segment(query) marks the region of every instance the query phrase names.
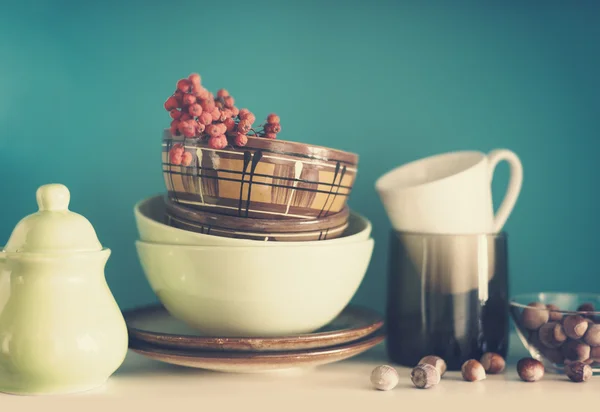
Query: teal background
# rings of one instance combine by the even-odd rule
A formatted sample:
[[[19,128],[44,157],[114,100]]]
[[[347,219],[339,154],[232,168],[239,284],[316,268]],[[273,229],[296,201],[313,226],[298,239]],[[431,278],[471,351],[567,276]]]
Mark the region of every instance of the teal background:
[[[249,107],[260,119],[274,111],[282,117],[281,139],[314,143],[360,153],[359,176],[349,204],[372,220],[376,245],[370,269],[354,301],[383,309],[389,223],[373,187],[377,177],[397,165],[432,154],[461,149],[489,150],[502,147],[515,151],[522,159],[525,177],[522,194],[505,228],[510,234],[511,293],[544,290],[600,291],[598,266],[598,191],[600,135],[600,3],[536,1],[475,2],[347,1],[257,2],[227,1],[113,1],[91,2],[61,1],[5,2],[0,10],[0,241],[5,242],[19,219],[36,210],[35,189],[48,182],[64,182],[72,192],[71,208],[87,217],[95,226],[101,242],[114,251],[105,274],[119,304],[124,308],[155,301],[138,263],[134,247],[136,232],[132,209],[136,201],[164,190],[159,157],[161,131],[170,121],[162,105],[180,78],[199,71],[208,89],[228,88],[240,107]],[[508,166],[500,165],[493,187],[497,205],[506,186]]]

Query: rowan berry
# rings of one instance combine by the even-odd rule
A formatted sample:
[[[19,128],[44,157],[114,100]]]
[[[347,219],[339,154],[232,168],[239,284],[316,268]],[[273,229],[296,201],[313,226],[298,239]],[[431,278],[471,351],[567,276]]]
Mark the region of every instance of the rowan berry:
[[[171,111],[178,108],[179,104],[176,97],[175,96],[171,96],[165,101],[164,106],[164,107],[167,111]]]
[[[196,73],[193,73],[188,76],[188,79],[192,85],[200,85],[201,83],[201,79],[200,75]]]
[[[196,97],[201,100],[205,100],[209,98],[209,91],[201,86],[196,85],[192,88],[194,89],[193,92]]]
[[[179,90],[176,90],[173,95],[175,98],[177,102],[177,106],[178,108],[182,108],[183,104],[183,99],[184,93]]]
[[[220,132],[219,134],[225,135],[227,131],[227,126],[223,123],[219,123],[215,124]]]
[[[245,120],[248,120],[252,125],[256,120],[256,118],[254,114],[250,112],[246,115]]]
[[[271,124],[278,123],[280,123],[280,117],[277,115],[273,113],[271,113],[267,118],[267,122]]]
[[[181,164],[183,154],[184,152],[184,147],[182,144],[178,143],[174,145],[173,146],[169,152],[169,157],[170,163],[177,165]]]
[[[194,104],[193,104],[188,108],[188,112],[192,117],[196,117],[201,115],[202,113],[202,108],[200,104],[196,103]]]
[[[238,133],[247,134],[251,129],[251,124],[247,119],[243,119],[238,123],[237,127],[237,131]]]
[[[212,117],[213,121],[219,121],[221,117],[221,112],[215,105],[215,108],[210,112]]]
[[[222,149],[226,147],[228,143],[226,136],[222,135],[211,137],[210,137],[208,141],[208,146],[214,149]]]
[[[192,84],[188,79],[180,79],[177,83],[177,89],[185,93],[189,92]]]
[[[220,129],[222,129],[217,125],[219,124],[209,124],[206,128],[206,132],[212,137],[216,136],[220,136],[222,134]]]
[[[184,94],[182,101],[184,105],[191,105],[195,103],[196,103],[196,96],[195,96],[192,94],[186,94],[188,93]]]
[[[225,119],[223,123],[226,127],[226,132],[230,132],[233,131],[236,125],[235,120],[232,118],[227,118],[229,119]]]
[[[229,109],[226,108],[221,110],[221,114],[220,121],[223,122],[227,119],[232,118],[232,111]]]
[[[195,124],[196,122],[192,120],[186,120],[179,123],[179,131],[186,137],[194,137],[196,133],[196,128]]]
[[[249,113],[251,113],[248,109],[244,108],[239,110],[238,114],[240,118],[240,119],[244,119]]]
[[[237,133],[234,139],[234,142],[236,146],[242,147],[246,145],[248,141],[248,139],[247,135],[239,133]]]
[[[203,112],[198,118],[199,123],[201,123],[206,126],[207,125],[211,124],[213,120],[211,114],[205,111],[203,111]]]
[[[233,97],[231,96],[226,96],[224,99],[224,103],[225,107],[226,107],[230,109],[234,107],[234,103],[235,101]]]
[[[189,152],[184,152],[181,158],[181,165],[186,166],[190,166],[192,162],[193,158],[192,154]]]
[[[214,100],[210,99],[204,99],[200,103],[204,112],[210,113],[214,110],[216,106]]]

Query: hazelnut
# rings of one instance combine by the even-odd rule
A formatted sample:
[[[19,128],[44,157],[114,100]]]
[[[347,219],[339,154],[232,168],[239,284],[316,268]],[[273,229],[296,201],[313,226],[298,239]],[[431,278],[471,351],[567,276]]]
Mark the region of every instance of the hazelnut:
[[[585,335],[584,336],[584,342],[589,345],[592,346],[597,347],[595,346],[600,346],[600,325],[592,324],[590,325],[589,325]]]
[[[419,364],[429,364],[435,367],[438,371],[441,378],[446,373],[447,367],[446,362],[440,357],[434,355],[430,355],[422,358],[418,363]]]
[[[591,359],[596,362],[600,362],[600,347],[592,347],[590,353],[590,359]]]
[[[429,364],[418,364],[411,372],[411,379],[416,388],[423,389],[427,389],[438,384],[441,378],[437,368]]]
[[[563,327],[561,323],[556,323],[553,330],[553,340],[557,343],[561,344],[568,340]]]
[[[397,386],[399,380],[399,376],[395,368],[388,365],[382,365],[375,368],[372,372],[370,378],[372,384],[376,389],[384,391],[390,390]]]
[[[478,381],[486,379],[486,373],[484,368],[482,364],[478,361],[474,359],[470,359],[463,363],[461,370],[462,375],[464,380],[472,382]]]
[[[595,306],[591,303],[587,302],[582,304],[577,308],[577,310],[578,312],[595,312]],[[593,314],[591,313],[587,314],[582,314],[585,316],[593,316]]]
[[[487,352],[482,355],[480,362],[484,369],[486,373],[493,374],[501,373],[505,368],[505,361],[503,357],[497,353]]]
[[[549,313],[546,309],[546,305],[538,302],[532,302],[527,305],[528,307],[523,310],[522,315],[522,322],[525,328],[532,330],[536,330],[538,329],[549,320]]]
[[[535,382],[540,380],[544,376],[545,370],[543,364],[539,361],[535,359],[531,358],[523,358],[518,361],[517,366],[517,371],[519,376],[523,381],[528,382]]]
[[[572,339],[578,339],[584,336],[587,330],[588,326],[588,321],[583,317],[579,315],[568,315],[563,318],[562,324],[564,331],[567,336]]]
[[[540,352],[546,359],[552,363],[557,364],[562,364],[564,361],[564,357],[562,352],[560,349],[550,348],[542,348],[541,347]]]
[[[562,347],[562,352],[565,358],[572,361],[583,361],[590,358],[591,350],[590,346],[584,343],[577,341],[567,341]]]
[[[555,327],[560,324],[554,322],[548,322],[540,327],[538,331],[538,337],[541,344],[548,348],[556,348],[560,346],[564,341],[555,340],[554,335],[554,331]]]
[[[558,306],[553,304],[547,304],[546,307],[549,311],[549,319],[550,321],[559,322],[562,320],[563,316]]]
[[[574,382],[584,382],[589,380],[592,376],[593,372],[591,366],[583,362],[576,361],[578,362],[573,362],[565,366],[565,372],[569,379]]]

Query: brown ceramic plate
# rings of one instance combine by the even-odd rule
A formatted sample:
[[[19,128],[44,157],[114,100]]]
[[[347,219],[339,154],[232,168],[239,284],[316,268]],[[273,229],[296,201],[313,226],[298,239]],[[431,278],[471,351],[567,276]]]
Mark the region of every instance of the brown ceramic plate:
[[[229,147],[222,149],[211,149],[205,141],[172,136],[167,128],[163,133],[162,152],[162,169],[168,196],[178,203],[202,210],[244,218],[285,219],[318,218],[341,212],[347,204],[357,173],[358,155],[348,152],[300,143],[253,137],[249,137],[247,146],[241,147]],[[192,155],[192,163],[188,166],[171,164],[168,153],[174,144],[184,144],[185,150]]]
[[[225,352],[191,351],[162,348],[130,338],[129,346],[133,351],[157,361],[184,366],[223,372],[248,373],[255,372],[265,372],[289,369],[314,367],[339,361],[353,357],[375,346],[383,341],[385,337],[383,331],[379,331],[360,340],[332,347],[299,351],[291,351],[270,353],[256,352]]]
[[[383,319],[379,314],[372,310],[358,306],[350,305],[335,319],[328,325],[313,333],[285,337],[263,338],[230,338],[204,337],[200,333],[173,317],[160,305],[154,305],[124,312],[130,337],[146,344],[172,349],[220,351],[241,352],[245,351],[262,352],[289,351],[329,347],[356,341],[367,336],[380,329],[383,324]]]
[[[350,223],[344,222],[341,226],[313,231],[291,232],[282,233],[278,232],[258,232],[239,230],[241,229],[219,227],[215,225],[207,225],[193,222],[168,214],[166,216],[167,224],[178,229],[216,236],[243,239],[266,241],[294,242],[305,241],[314,241],[332,239],[342,236]]]
[[[338,227],[346,223],[349,217],[349,209],[346,205],[340,212],[317,218],[309,219],[280,220],[276,219],[245,218],[198,210],[180,204],[170,199],[165,198],[166,211],[169,215],[198,224],[236,230],[251,232],[270,233],[289,233],[304,232],[322,230]]]

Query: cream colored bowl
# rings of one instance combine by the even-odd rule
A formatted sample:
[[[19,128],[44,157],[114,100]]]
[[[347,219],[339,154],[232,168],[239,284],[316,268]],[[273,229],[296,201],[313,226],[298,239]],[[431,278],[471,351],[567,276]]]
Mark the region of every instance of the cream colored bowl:
[[[318,241],[302,241],[292,242],[264,241],[221,237],[189,231],[170,226],[165,223],[165,217],[166,207],[163,195],[157,195],[138,202],[133,209],[140,240],[153,243],[181,245],[210,246],[259,246],[263,247],[282,246],[304,246],[325,245],[356,242],[368,239],[372,230],[372,226],[369,220],[354,211],[350,211],[349,225],[343,234],[337,238]]]
[[[136,247],[142,268],[153,290],[165,307],[172,315],[209,336],[230,337],[278,336],[311,332],[322,327],[334,319],[348,304],[362,282],[370,261],[374,244],[373,239],[348,243],[326,244],[322,241],[313,246],[251,247],[206,247],[158,244],[136,241]]]

